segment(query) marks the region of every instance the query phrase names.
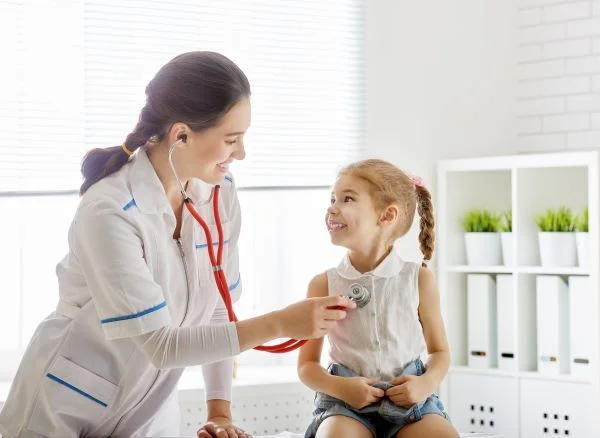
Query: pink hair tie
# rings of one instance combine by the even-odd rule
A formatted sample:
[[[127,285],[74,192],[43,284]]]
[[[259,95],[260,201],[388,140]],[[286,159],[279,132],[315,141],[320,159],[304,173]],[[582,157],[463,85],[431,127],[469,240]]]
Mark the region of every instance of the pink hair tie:
[[[407,175],[413,184],[417,187],[425,187],[425,184],[423,179],[419,176],[407,174]]]

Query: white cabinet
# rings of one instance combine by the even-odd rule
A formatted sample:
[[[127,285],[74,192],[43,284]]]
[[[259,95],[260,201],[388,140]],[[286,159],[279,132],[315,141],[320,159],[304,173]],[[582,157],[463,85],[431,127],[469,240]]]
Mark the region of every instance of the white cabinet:
[[[453,421],[463,431],[490,432],[490,420],[494,425],[494,432],[504,434],[505,438],[529,438],[548,436],[600,437],[600,373],[598,359],[600,325],[599,282],[600,263],[599,258],[599,153],[594,151],[458,159],[440,162],[438,168],[438,187],[434,203],[437,208],[437,240],[436,261],[442,311],[450,344],[452,361],[449,375],[439,391]],[[544,267],[540,262],[536,215],[564,206],[578,213],[587,207],[589,211],[589,254],[585,258],[586,264],[572,267]],[[515,263],[497,266],[467,265],[461,218],[470,209],[486,209],[497,212],[512,210],[512,247],[508,258]],[[468,311],[474,303],[469,294],[469,279],[471,275],[482,275],[496,286],[496,312],[486,323]],[[474,364],[470,356],[474,329],[473,324],[498,337],[497,363]],[[490,406],[498,416],[490,418]],[[547,363],[540,360],[547,357]]]
[[[449,377],[449,389],[450,395],[448,409],[451,419],[455,427],[462,432],[494,433],[504,437],[509,438],[517,436],[519,427],[518,418],[518,405],[514,402],[518,397],[518,379],[510,376],[493,376],[454,372]]]
[[[522,378],[520,385],[521,417],[521,436],[531,438],[566,437],[564,436],[587,438],[598,437],[598,429],[594,427],[592,420],[597,413],[593,408],[594,402],[591,384],[549,381],[543,380]]]

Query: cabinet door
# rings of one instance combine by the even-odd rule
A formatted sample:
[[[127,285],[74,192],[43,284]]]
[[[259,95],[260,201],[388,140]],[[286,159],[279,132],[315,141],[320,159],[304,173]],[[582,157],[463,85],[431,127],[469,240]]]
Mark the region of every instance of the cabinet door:
[[[533,438],[563,437],[588,438],[600,436],[599,432],[593,423],[597,421],[597,410],[594,406],[593,389],[592,384],[568,382],[557,382],[535,379],[522,379],[520,388],[521,404],[521,437]]]
[[[519,423],[518,418],[518,381],[516,377],[502,376],[494,376],[479,374],[454,372],[449,375],[449,401],[448,412],[455,427],[462,432],[482,432],[498,434],[506,438],[518,438]]]

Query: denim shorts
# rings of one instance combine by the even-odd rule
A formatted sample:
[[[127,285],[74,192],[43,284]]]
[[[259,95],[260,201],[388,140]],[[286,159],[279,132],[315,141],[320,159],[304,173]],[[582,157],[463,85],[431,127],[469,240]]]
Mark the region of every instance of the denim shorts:
[[[406,425],[419,421],[425,414],[436,414],[450,420],[444,409],[443,405],[436,394],[430,395],[425,401],[414,404],[408,409],[394,405],[392,401],[386,398],[360,409],[356,409],[342,401],[323,393],[315,393],[315,410],[313,414],[313,419],[305,434],[305,438],[312,438],[316,436],[317,429],[325,419],[332,416],[341,415],[355,419],[368,428],[375,437],[392,438]],[[407,365],[399,375],[407,374],[421,376],[426,370],[421,360],[417,359]],[[345,377],[353,377],[358,375],[342,365],[333,363],[328,368],[328,372],[333,375]],[[393,385],[384,382],[375,386],[386,389]]]

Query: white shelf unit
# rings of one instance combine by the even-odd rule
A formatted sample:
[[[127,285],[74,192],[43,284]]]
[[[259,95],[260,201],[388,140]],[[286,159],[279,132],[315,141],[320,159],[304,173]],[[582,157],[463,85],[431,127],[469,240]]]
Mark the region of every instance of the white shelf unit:
[[[599,154],[595,151],[457,159],[439,162],[437,178],[437,264],[441,303],[452,355],[450,372],[440,391],[453,421],[459,430],[467,432],[496,432],[507,438],[532,438],[554,436],[588,438],[600,436],[600,394],[598,360],[600,348],[599,251]],[[591,285],[593,316],[586,324],[591,352],[590,359],[593,372],[590,379],[567,374],[549,375],[537,371],[536,310],[536,279],[537,275],[555,275],[567,280],[569,276],[587,276]],[[515,371],[495,368],[477,369],[468,367],[467,278],[468,274],[512,275],[512,286],[515,292],[513,337],[515,346]],[[588,268],[573,267],[549,268],[540,266],[535,216],[549,208],[555,208],[566,206],[579,213],[587,206],[589,210],[590,261]],[[498,213],[512,208],[515,266],[467,266],[461,218],[465,211],[481,207]]]

